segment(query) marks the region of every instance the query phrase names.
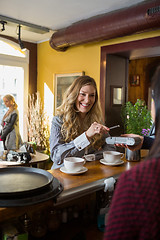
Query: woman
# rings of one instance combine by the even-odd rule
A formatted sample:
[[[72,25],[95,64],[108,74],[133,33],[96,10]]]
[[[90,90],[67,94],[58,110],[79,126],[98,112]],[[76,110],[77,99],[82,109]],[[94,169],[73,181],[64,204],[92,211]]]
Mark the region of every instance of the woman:
[[[20,144],[22,143],[21,138],[19,131],[19,114],[17,108],[18,107],[13,96],[11,95],[6,95],[3,97],[3,101],[8,110],[3,117],[1,125],[2,125],[1,136],[0,136],[2,141],[3,141],[5,151],[6,150],[15,150],[19,149]]]
[[[160,66],[159,66],[153,78],[152,85],[153,96],[152,113],[152,117],[155,123],[155,139],[151,149],[147,160],[139,164],[130,170],[123,173],[118,181],[110,208],[109,215],[104,238],[106,240],[155,240],[160,239],[160,171]]]
[[[57,116],[53,117],[51,129],[50,142],[51,158],[53,162],[52,169],[59,168],[63,165],[63,161],[65,157],[74,156],[78,157],[82,157],[86,154],[95,153],[97,159],[102,158],[102,150],[115,150],[115,146],[113,146],[105,144],[105,139],[108,135],[109,128],[102,124],[102,115],[98,100],[97,87],[94,79],[88,76],[81,76],[74,80],[74,81],[65,93],[62,105],[57,109]]]

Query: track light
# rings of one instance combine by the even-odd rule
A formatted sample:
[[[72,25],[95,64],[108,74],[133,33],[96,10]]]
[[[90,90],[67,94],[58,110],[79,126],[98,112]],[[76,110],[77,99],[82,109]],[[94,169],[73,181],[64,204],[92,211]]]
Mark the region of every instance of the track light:
[[[18,40],[21,50],[25,51],[26,49],[24,46],[24,45],[21,39],[21,25],[18,25]]]
[[[1,32],[5,30],[5,24],[7,24],[7,22],[5,21],[0,20],[0,24],[2,24]]]
[[[12,19],[14,18],[7,17],[3,15],[0,15],[0,21],[6,21],[8,25],[15,25],[16,28],[17,25],[21,25],[22,26],[24,30],[30,31],[36,33],[43,34],[49,32],[50,28],[49,30],[48,28],[33,24],[27,22],[21,21],[17,19]]]

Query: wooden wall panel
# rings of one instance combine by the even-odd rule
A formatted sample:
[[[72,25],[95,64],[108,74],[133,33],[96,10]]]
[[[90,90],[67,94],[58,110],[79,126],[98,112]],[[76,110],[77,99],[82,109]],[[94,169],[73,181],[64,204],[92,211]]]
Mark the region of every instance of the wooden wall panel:
[[[148,89],[150,86],[151,81],[152,73],[158,64],[160,64],[160,57],[152,57],[150,58],[144,58],[135,60],[131,60],[129,64],[129,77],[128,82],[129,80],[128,87],[128,101],[130,101],[134,104],[137,100],[137,99],[141,99],[145,100],[146,104],[148,104]],[[139,85],[136,86],[132,85],[132,77],[136,75],[140,77],[139,81]]]

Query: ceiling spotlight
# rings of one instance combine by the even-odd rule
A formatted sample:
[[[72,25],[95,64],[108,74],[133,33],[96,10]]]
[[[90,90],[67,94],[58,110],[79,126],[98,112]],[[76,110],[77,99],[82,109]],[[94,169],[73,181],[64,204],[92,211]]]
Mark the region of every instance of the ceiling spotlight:
[[[5,30],[5,24],[7,24],[7,22],[5,21],[0,20],[0,24],[2,24],[1,31],[1,32]]]
[[[24,46],[24,45],[21,39],[21,25],[18,25],[18,40],[21,50],[25,51],[26,49]]]

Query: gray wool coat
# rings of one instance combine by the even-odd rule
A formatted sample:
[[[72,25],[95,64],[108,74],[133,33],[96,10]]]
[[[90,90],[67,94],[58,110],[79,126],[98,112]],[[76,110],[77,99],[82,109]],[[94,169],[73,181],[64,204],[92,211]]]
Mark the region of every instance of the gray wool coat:
[[[5,147],[5,149],[10,150],[15,150],[19,149],[19,148],[22,143],[22,141],[19,130],[19,113],[17,109],[16,109],[10,113],[2,122],[1,125],[2,125],[1,138],[3,140]]]

